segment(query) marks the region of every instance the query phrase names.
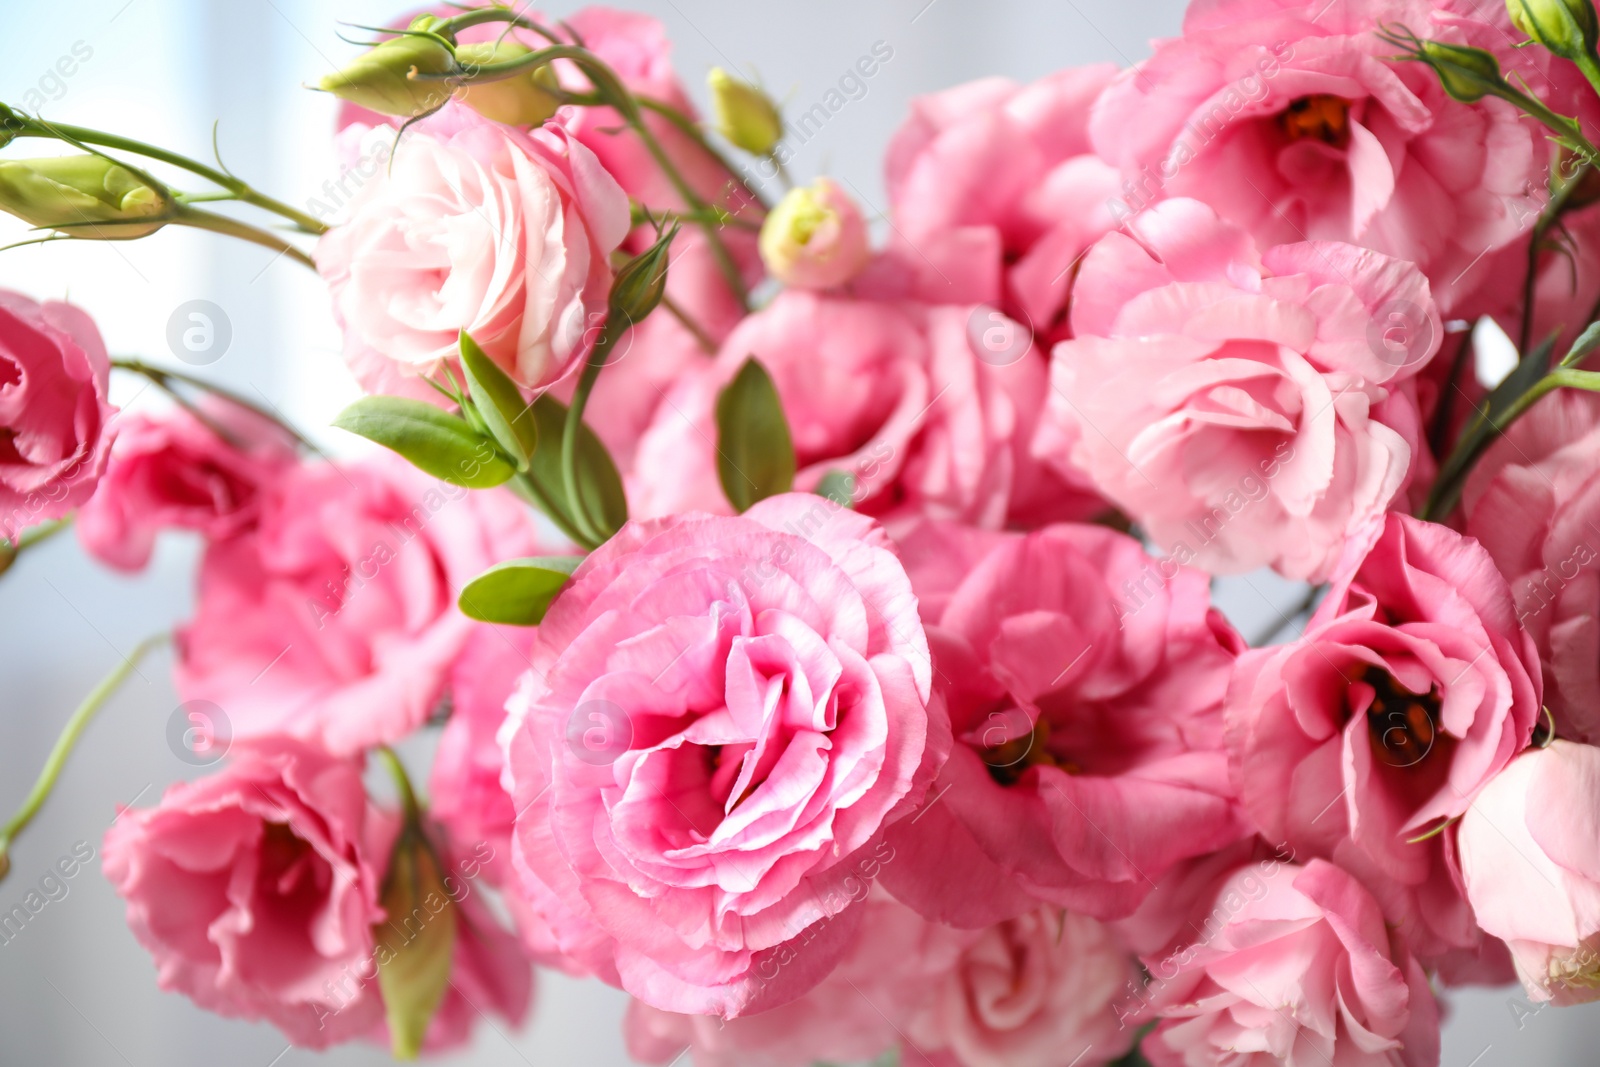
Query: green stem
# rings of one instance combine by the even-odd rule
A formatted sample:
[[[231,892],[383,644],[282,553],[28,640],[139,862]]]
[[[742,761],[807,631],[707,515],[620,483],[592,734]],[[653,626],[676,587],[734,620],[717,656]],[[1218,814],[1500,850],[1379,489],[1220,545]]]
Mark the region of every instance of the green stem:
[[[700,348],[707,354],[716,355],[719,346],[715,340],[690,314],[671,298],[664,295],[662,299],[662,305],[695,339]]]
[[[1440,521],[1454,509],[1467,475],[1478,458],[1488,446],[1540,400],[1558,388],[1576,388],[1600,393],[1600,372],[1558,367],[1510,402],[1502,414],[1482,413],[1478,418],[1489,425],[1490,433],[1473,442],[1470,428],[1466,439],[1443,464],[1438,478],[1420,517],[1429,521]]]
[[[1600,64],[1593,53],[1588,53],[1578,56],[1574,61],[1596,92],[1600,95]]]
[[[607,327],[589,354],[576,385],[563,429],[561,443],[561,458],[564,489],[570,506],[573,522],[585,539],[580,543],[592,548],[602,543],[604,539],[593,524],[586,504],[578,492],[576,463],[577,443],[583,415],[590,395],[601,371],[611,338],[610,316]]]
[[[266,196],[232,175],[174,152],[126,137],[78,126],[33,119],[0,104],[0,119],[6,120],[10,132],[17,136],[73,140],[100,147],[118,149],[171,165],[202,177],[232,193],[232,198],[280,216],[292,222],[303,232],[319,235],[327,231],[328,226],[314,217],[274,198]]]
[[[177,224],[237,238],[275,251],[297,262],[315,272],[317,268],[314,261],[308,254],[277,235],[234,219],[178,204],[172,221]]]
[[[303,447],[312,452],[318,451],[313,443],[295,428],[273,413],[230,390],[188,373],[157,366],[132,358],[118,358],[111,361],[111,367],[142,375],[159,387],[170,392],[170,381],[176,381],[212,394],[227,402],[243,409],[279,427],[292,437]]]
[[[1523,294],[1523,313],[1520,334],[1519,351],[1528,352],[1531,346],[1535,307],[1535,296],[1540,248],[1543,237],[1560,218],[1577,187],[1589,172],[1590,164],[1580,163],[1571,178],[1557,181],[1551,192],[1550,201],[1541,212],[1532,229]]]
[[[1534,118],[1561,138],[1568,140],[1577,147],[1587,165],[1600,164],[1600,151],[1582,133],[1575,122],[1557,114],[1530,93],[1520,93],[1512,90],[1496,92],[1492,94],[1508,101]]]
[[[0,880],[9,869],[8,851],[11,843],[33,820],[51,793],[80,736],[101,707],[135,669],[137,664],[148,652],[169,639],[169,634],[160,634],[145,640],[91,691],[75,711],[57,740],[30,793],[20,809],[0,830]]]
[[[598,547],[597,543],[583,536],[561,510],[528,474],[518,474],[507,485],[519,498],[544,513],[572,543],[588,550]]]
[[[740,202],[754,204],[764,212],[770,210],[770,206],[761,194],[739,175],[739,170],[706,136],[696,123],[676,108],[659,100],[643,96],[636,96],[640,106],[665,118],[674,126],[688,137],[730,175],[731,180],[737,184],[742,193]]]
[[[380,745],[374,750],[386,766],[394,782],[408,825],[419,825],[422,808],[404,765],[392,748],[387,745]]]
[[[9,570],[23,550],[43,542],[71,525],[74,516],[70,514],[62,518],[45,522],[27,529],[22,532],[16,541],[0,538],[0,576]]]

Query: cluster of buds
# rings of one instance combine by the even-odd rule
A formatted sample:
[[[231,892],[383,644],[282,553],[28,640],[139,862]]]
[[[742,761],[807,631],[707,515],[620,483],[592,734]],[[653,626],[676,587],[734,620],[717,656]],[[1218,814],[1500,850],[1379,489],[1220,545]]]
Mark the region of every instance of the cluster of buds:
[[[508,39],[485,43],[457,43],[447,21],[431,15],[421,15],[391,39],[382,41],[342,70],[324,77],[318,87],[354,104],[385,115],[413,118],[433,113],[455,98],[492,120],[518,126],[539,126],[554,114],[563,99],[554,71],[547,62],[504,78],[475,78],[487,67],[516,62],[532,54],[529,47]]]

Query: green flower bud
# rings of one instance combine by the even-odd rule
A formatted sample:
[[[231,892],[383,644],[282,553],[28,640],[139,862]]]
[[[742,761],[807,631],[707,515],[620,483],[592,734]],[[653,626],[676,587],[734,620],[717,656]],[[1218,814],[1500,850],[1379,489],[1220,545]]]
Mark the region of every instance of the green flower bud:
[[[32,159],[0,161],[0,208],[40,228],[54,228],[72,236],[99,239],[131,239],[146,236],[164,226],[164,220],[139,225],[137,220],[161,217],[168,210],[161,194],[124,168],[103,157],[88,154]]]
[[[1500,96],[1515,92],[1503,77],[1498,61],[1491,53],[1480,49],[1434,41],[1421,41],[1417,58],[1434,69],[1447,93],[1453,98],[1463,103],[1475,103],[1490,95]]]
[[[1600,37],[1600,26],[1592,0],[1507,0],[1507,11],[1517,28],[1556,55],[1571,60],[1594,55],[1597,41]]]
[[[441,38],[421,32],[434,20],[426,16],[413,23],[413,31],[378,44],[341,71],[325,76],[318,87],[357,105],[382,114],[409,117],[425,115],[437,110],[450,99],[452,88],[446,80],[417,78],[413,74],[445,75],[456,70],[455,53]]]
[[[716,129],[727,140],[739,148],[754,155],[769,155],[782,138],[783,130],[782,118],[777,107],[764,92],[754,85],[735,78],[721,68],[713,68],[708,77]]]
[[[669,250],[677,229],[672,229],[663,234],[654,245],[630,261],[618,271],[611,288],[609,302],[611,313],[623,315],[629,325],[640,322],[656,308],[664,296],[669,262]]]
[[[457,91],[458,99],[485,117],[509,125],[527,127],[541,125],[554,115],[560,104],[558,83],[553,68],[546,63],[529,73],[506,79],[477,83],[465,82]],[[478,66],[514,61],[531,53],[531,49],[517,42],[502,40],[477,44],[460,44],[456,49],[456,59],[468,75]]]

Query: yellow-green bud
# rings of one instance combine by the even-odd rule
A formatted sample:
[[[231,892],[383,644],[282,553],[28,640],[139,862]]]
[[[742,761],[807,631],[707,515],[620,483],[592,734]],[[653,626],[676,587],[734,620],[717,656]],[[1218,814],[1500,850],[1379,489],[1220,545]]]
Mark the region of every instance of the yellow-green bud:
[[[320,88],[359,106],[387,115],[413,117],[428,114],[441,108],[450,99],[452,88],[444,79],[415,78],[411,74],[446,75],[457,69],[454,52],[441,38],[418,32],[404,34],[378,44],[341,71],[325,76],[319,84]]]
[[[144,183],[125,168],[99,156],[85,154],[34,159],[0,161],[0,208],[40,228],[54,228],[72,236],[99,239],[131,239],[146,236],[164,225],[164,220],[137,225],[138,221],[163,215],[167,208],[160,193]]]
[[[1485,97],[1514,91],[1504,78],[1497,59],[1490,53],[1481,49],[1429,40],[1421,42],[1417,57],[1434,69],[1440,79],[1442,86],[1452,98],[1465,103],[1476,103]]]
[[[712,109],[717,131],[727,140],[739,148],[754,155],[769,155],[781,139],[783,132],[782,118],[777,107],[764,92],[754,85],[735,78],[721,68],[713,68],[707,79],[712,95]]]
[[[1517,28],[1556,55],[1571,60],[1595,55],[1596,41],[1600,38],[1600,26],[1592,0],[1507,0],[1507,11]]]
[[[461,101],[485,117],[509,125],[527,127],[541,125],[554,115],[560,105],[559,87],[553,68],[546,63],[529,73],[501,80],[462,84],[456,95]],[[455,55],[465,74],[470,75],[476,67],[517,60],[531,53],[531,49],[517,42],[502,40],[494,42],[457,45]]]

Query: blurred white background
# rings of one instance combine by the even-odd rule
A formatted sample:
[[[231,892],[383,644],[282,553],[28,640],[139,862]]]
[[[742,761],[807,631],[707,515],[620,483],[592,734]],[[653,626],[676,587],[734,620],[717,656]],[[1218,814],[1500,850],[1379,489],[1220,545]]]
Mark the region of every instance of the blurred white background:
[[[380,25],[402,12],[391,0],[81,0],[14,13],[0,39],[0,99],[57,120],[111,129],[203,158],[209,155],[214,122],[222,159],[240,176],[292,204],[307,205],[335,170],[330,139],[334,103],[304,88],[356,52],[339,39],[340,21]],[[710,66],[736,67],[803,111],[880,40],[894,50],[864,97],[849,103],[789,163],[796,176],[845,175],[877,209],[883,202],[880,156],[913,95],[992,73],[1028,80],[1064,66],[1109,60],[1127,65],[1146,54],[1148,39],[1177,32],[1183,0],[1035,0],[1002,5],[972,0],[892,0],[753,5],[722,0],[636,0],[633,6],[660,16],[675,43],[677,68],[698,99]],[[225,355],[201,373],[279,409],[319,440],[340,448],[327,423],[356,391],[342,368],[324,291],[309,271],[261,249],[174,229],[142,242],[21,248],[0,253],[0,286],[80,303],[96,317],[113,352],[174,363],[166,339],[170,316],[185,301],[207,299],[224,309],[233,336]],[[94,863],[0,951],[0,1065],[294,1066],[319,1055],[292,1048],[270,1027],[216,1018],[156,988],[154,967],[123,924],[121,907]],[[95,566],[66,535],[26,555],[0,583],[0,808],[19,804],[69,711],[138,641],[187,617],[196,545],[169,535],[146,574],[129,579]],[[164,651],[144,663],[87,734],[46,810],[13,850],[13,872],[0,886],[0,912],[21,901],[58,858],[83,841],[96,849],[119,804],[153,802],[167,783],[194,772],[167,746],[167,723],[177,704]],[[545,974],[532,1023],[518,1034],[481,1026],[474,1048],[445,1060],[452,1064],[626,1065],[619,1025],[626,997],[606,987]],[[1444,1067],[1592,1063],[1600,1016],[1594,1008],[1531,1013],[1517,990],[1455,994],[1445,1040]],[[1218,598],[1246,633],[1257,633],[1299,594],[1269,574],[1223,583]],[[337,1065],[386,1063],[381,1049],[345,1047],[320,1057]],[[154,397],[125,382],[114,398],[136,409]],[[0,226],[0,244],[26,237],[21,226]],[[562,1],[542,8],[559,17],[577,6]],[[6,155],[48,154],[19,142]]]

